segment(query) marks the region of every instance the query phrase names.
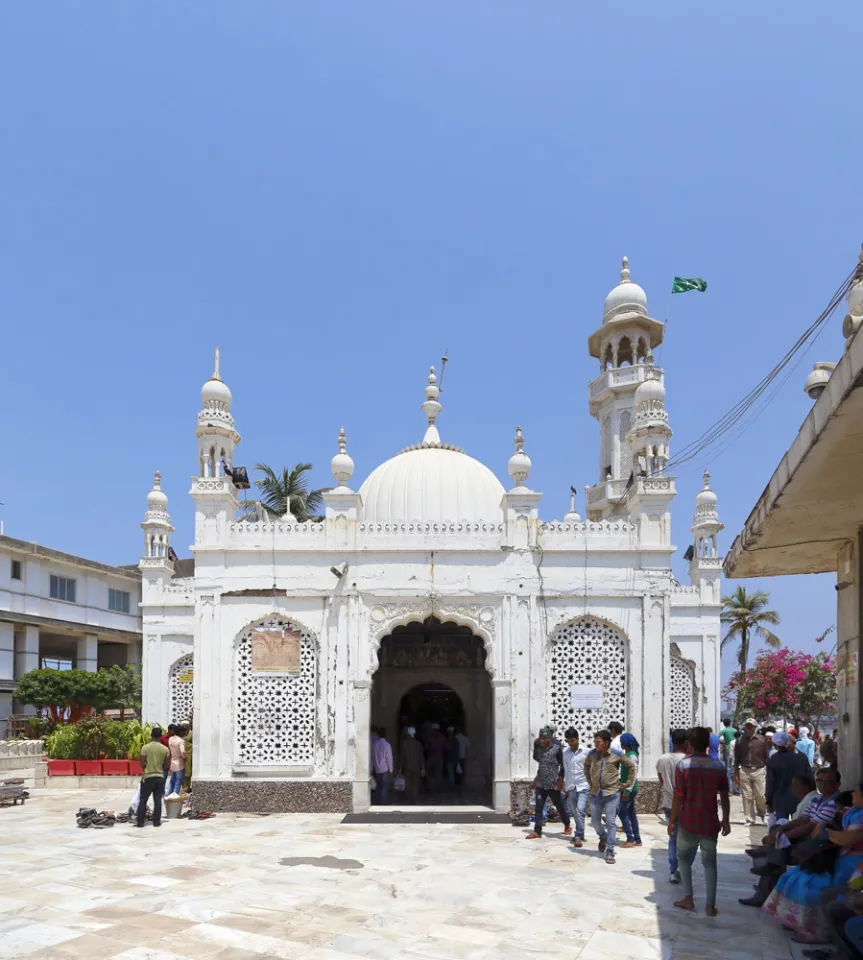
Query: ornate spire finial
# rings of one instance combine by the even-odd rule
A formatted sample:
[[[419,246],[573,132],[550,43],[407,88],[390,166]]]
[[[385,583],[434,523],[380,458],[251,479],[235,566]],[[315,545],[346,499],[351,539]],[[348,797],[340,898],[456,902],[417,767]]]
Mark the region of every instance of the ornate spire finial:
[[[217,346],[215,350],[214,371],[211,379],[217,380],[221,380],[220,373],[220,350]]]
[[[443,407],[438,399],[440,391],[435,373],[435,366],[430,366],[427,385],[425,389],[426,400],[421,406],[427,417],[428,425],[423,441],[424,444],[440,444],[440,437],[436,425],[437,418]]]
[[[570,511],[571,513],[575,512],[575,500],[576,494],[571,488],[570,495]]]
[[[154,474],[153,489],[157,490],[161,489],[161,470],[156,470]]]
[[[514,440],[515,450],[508,463],[508,472],[516,487],[523,487],[530,473],[532,464],[530,459],[524,452],[524,439],[521,426],[517,426]]]
[[[621,280],[621,283],[625,283],[630,282],[630,271],[628,267],[628,257],[624,256],[622,259]]]
[[[347,437],[343,426],[339,430],[338,441],[339,452],[332,458],[331,465],[331,470],[335,479],[340,487],[346,486],[354,470],[354,462],[346,450],[347,444]]]
[[[710,475],[709,471],[705,469],[703,473],[703,489],[709,489],[710,485]]]

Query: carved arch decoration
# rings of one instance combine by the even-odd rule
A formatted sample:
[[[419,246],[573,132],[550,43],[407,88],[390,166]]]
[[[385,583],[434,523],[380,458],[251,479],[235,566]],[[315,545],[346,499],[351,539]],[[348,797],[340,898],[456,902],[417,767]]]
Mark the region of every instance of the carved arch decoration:
[[[549,648],[546,660],[548,672],[547,683],[550,717],[561,736],[569,726],[575,726],[583,743],[590,744],[597,730],[605,729],[613,719],[627,727],[628,659],[629,641],[624,631],[611,621],[590,615],[567,619],[554,627],[549,636]],[[601,687],[603,695],[602,707],[591,708],[572,705],[572,687]]]
[[[183,655],[174,661],[169,670],[169,723],[186,723],[192,714],[194,702],[194,657],[192,653]]]
[[[234,674],[234,703],[233,730],[235,763],[246,766],[312,766],[315,762],[315,754],[318,737],[317,705],[319,701],[319,648],[317,634],[299,621],[275,611],[245,625],[235,638],[233,646]],[[298,665],[296,669],[255,669],[252,660],[252,635],[259,630],[285,631],[293,635],[290,641],[298,647]]]
[[[682,656],[680,649],[676,643],[671,643],[670,648],[670,724],[672,729],[689,729],[697,722],[697,700],[698,692],[695,663]]]
[[[379,666],[379,651],[382,640],[398,627],[434,616],[443,623],[450,622],[467,627],[481,640],[485,649],[485,668],[491,677],[495,676],[493,661],[493,649],[496,630],[496,611],[491,605],[455,602],[447,603],[434,597],[417,601],[398,603],[381,603],[372,605],[369,609],[369,671],[366,679],[370,679]]]

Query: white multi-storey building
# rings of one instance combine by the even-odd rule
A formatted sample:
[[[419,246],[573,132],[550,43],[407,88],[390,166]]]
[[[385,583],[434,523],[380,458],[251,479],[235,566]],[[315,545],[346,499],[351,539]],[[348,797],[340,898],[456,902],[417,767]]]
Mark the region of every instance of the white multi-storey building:
[[[14,695],[18,679],[25,673],[43,666],[70,667],[91,671],[115,664],[139,664],[141,657],[141,574],[137,568],[114,567],[0,534],[0,719],[14,713],[31,713],[35,710],[14,703]]]
[[[171,525],[158,479],[148,498],[143,559],[144,713],[150,719],[183,720],[193,708],[195,803],[212,810],[363,810],[369,806],[369,727],[385,725],[397,749],[401,725],[437,721],[463,726],[474,746],[466,773],[471,792],[502,810],[523,799],[533,774],[532,745],[540,726],[551,721],[561,733],[573,724],[584,740],[616,718],[642,741],[641,766],[648,779],[673,727],[718,720],[721,564],[715,537],[722,528],[708,480],[697,498],[688,585],[679,585],[672,575],[671,509],[676,485],[664,472],[671,437],[662,371],[652,365],[651,352],[662,340],[663,324],[648,315],[646,293],[631,280],[625,260],[620,283],[607,297],[601,326],[589,339],[590,353],[600,361],[600,374],[589,386],[589,405],[601,428],[598,481],[586,489],[586,521],[573,509],[561,520],[540,520],[541,494],[528,487],[531,465],[520,428],[508,464],[509,488],[487,467],[441,439],[437,423],[443,406],[433,369],[425,386],[425,435],[374,470],[356,490],[350,486],[354,466],[343,430],[331,465],[336,484],[325,496],[325,518],[300,524],[291,515],[252,521],[238,519],[233,464],[238,437],[230,392],[217,369],[204,385],[197,423],[197,473],[190,488],[195,508],[194,576],[179,578],[169,557]]]

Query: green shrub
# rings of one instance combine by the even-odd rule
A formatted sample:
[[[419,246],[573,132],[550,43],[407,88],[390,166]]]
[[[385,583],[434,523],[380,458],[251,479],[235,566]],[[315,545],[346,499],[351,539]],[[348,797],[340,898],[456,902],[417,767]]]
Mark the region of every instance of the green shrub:
[[[111,720],[95,715],[81,719],[78,723],[58,726],[45,737],[47,756],[52,759],[92,760],[104,755],[110,759],[139,759],[142,746],[150,741],[153,724],[143,724],[136,720],[128,721]]]

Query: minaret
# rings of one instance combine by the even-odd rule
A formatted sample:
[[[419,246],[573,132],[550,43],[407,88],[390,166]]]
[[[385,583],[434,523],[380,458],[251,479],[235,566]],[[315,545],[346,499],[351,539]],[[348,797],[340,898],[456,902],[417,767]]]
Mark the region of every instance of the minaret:
[[[622,506],[630,476],[633,471],[631,449],[627,439],[635,419],[635,391],[646,379],[662,379],[662,371],[655,368],[648,374],[646,358],[663,340],[663,323],[648,316],[646,291],[631,280],[628,259],[623,257],[620,283],[606,296],[602,324],[588,339],[589,353],[600,361],[600,376],[589,384],[589,407],[600,426],[600,449],[597,482],[586,489],[586,509],[588,521],[607,517]]]
[[[353,548],[356,544],[356,531],[361,501],[359,494],[350,488],[348,484],[354,471],[354,461],[347,452],[347,436],[342,426],[338,435],[338,451],[331,460],[331,470],[337,485],[322,494],[325,507],[325,532],[327,546],[337,548]]]
[[[220,351],[216,347],[214,372],[201,389],[202,408],[197,417],[198,473],[193,479],[191,493],[196,502],[195,543],[211,545],[224,542],[227,535],[227,523],[234,518],[237,507],[236,487],[224,468],[232,468],[235,448],[241,438],[235,428],[234,419],[231,413],[232,393],[220,376]]]
[[[665,398],[665,388],[654,368],[652,355],[648,355],[646,362],[646,378],[637,388],[634,395],[635,417],[634,426],[626,438],[631,450],[633,467],[635,477],[661,476],[669,456],[669,444],[672,434],[664,404]]]
[[[532,466],[530,458],[524,451],[524,438],[522,430],[518,425],[515,434],[514,442],[515,450],[508,462],[508,472],[514,484],[511,490],[504,494],[503,505],[506,520],[505,539],[506,545],[515,549],[531,549],[537,546],[539,529],[538,505],[542,495],[527,487],[526,482],[529,477]]]
[[[153,486],[147,497],[147,509],[144,520],[141,525],[145,538],[145,550],[138,567],[147,575],[146,579],[153,580],[163,576],[169,580],[173,573],[173,562],[171,558],[170,536],[174,529],[167,511],[168,498],[161,488],[161,472],[155,471]]]
[[[703,602],[719,604],[721,591],[722,558],[718,550],[717,536],[724,528],[717,511],[718,496],[710,487],[710,473],[705,470],[703,476],[703,487],[696,496],[696,505],[692,529],[693,536],[692,555],[689,564],[690,581],[693,585],[700,584]]]

